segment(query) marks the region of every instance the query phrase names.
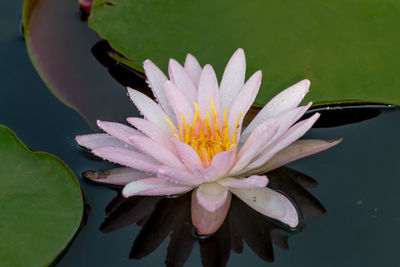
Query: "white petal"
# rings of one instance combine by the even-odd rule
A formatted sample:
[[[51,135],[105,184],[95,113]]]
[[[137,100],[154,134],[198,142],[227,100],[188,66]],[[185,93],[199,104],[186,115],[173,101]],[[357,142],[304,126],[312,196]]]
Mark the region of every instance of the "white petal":
[[[319,117],[320,115],[318,112],[311,117],[298,123],[293,126],[286,132],[274,142],[270,145],[261,153],[259,158],[248,165],[248,167],[243,171],[250,171],[251,169],[255,169],[260,167],[264,164],[274,155],[279,151],[286,147],[298,139],[308,131]]]
[[[225,187],[240,189],[245,188],[249,189],[252,188],[266,187],[268,183],[268,178],[265,176],[254,175],[247,178],[241,179],[228,177],[220,180],[218,180],[218,183]]]
[[[265,173],[271,171],[287,164],[301,158],[306,157],[311,155],[328,149],[340,143],[342,139],[332,140],[328,141],[324,140],[298,140],[278,152],[269,160],[264,165],[257,169],[257,173]]]
[[[156,125],[152,122],[148,120],[142,118],[130,117],[132,118],[127,118],[127,121],[141,132],[150,138],[157,142],[161,144],[173,153],[177,155],[175,149],[175,148],[171,142],[167,134],[166,134]]]
[[[175,183],[169,181],[163,178],[146,178],[140,180],[131,182],[124,187],[122,193],[124,197],[139,196],[139,195],[150,196],[155,196],[170,195],[181,194],[192,190],[191,187],[179,185]]]
[[[176,117],[176,121],[177,121],[182,125],[183,122],[182,115],[184,116],[186,121],[191,124],[193,121],[193,117],[194,113],[193,106],[184,95],[184,94],[180,92],[176,85],[169,81],[166,81],[164,85],[169,102],[173,109]]]
[[[130,136],[129,139],[132,145],[133,145],[146,154],[166,165],[179,169],[186,170],[185,166],[182,163],[174,154],[161,144],[151,139],[146,137],[136,136]]]
[[[167,135],[171,135],[171,128],[165,119],[167,116],[161,107],[161,106],[145,95],[133,89],[128,88],[128,92],[131,99],[135,105],[141,113],[145,118],[159,126]]]
[[[242,134],[244,138],[248,135],[261,123],[266,120],[277,116],[289,110],[297,107],[307,93],[310,85],[310,80],[303,80],[288,88],[280,93],[268,102],[261,110],[246,128]]]
[[[268,145],[272,142],[272,138],[276,135],[278,129],[278,125],[276,120],[271,119],[261,124],[255,129],[241,149],[238,154],[236,163],[229,173],[234,175],[234,174],[238,173],[250,163],[255,157],[259,155],[263,148]]]
[[[129,143],[128,137],[132,135],[135,135],[142,136],[142,133],[126,125],[120,123],[114,122],[103,121],[97,120],[97,124],[102,130],[126,143]]]
[[[143,64],[147,79],[148,79],[149,85],[153,93],[156,98],[158,103],[160,104],[167,116],[172,117],[173,113],[172,109],[169,104],[164,90],[164,86],[163,86],[165,81],[168,80],[164,73],[151,61],[149,60],[145,60]]]
[[[86,178],[96,182],[114,185],[125,185],[130,182],[137,180],[154,176],[154,174],[144,172],[130,168],[126,167],[122,167],[104,171],[87,171],[82,174]]]
[[[278,220],[292,227],[296,227],[298,225],[299,219],[296,208],[293,205],[285,196],[267,187],[262,188],[244,189],[231,189],[231,192],[238,197],[248,205],[255,210],[267,216]]]
[[[202,118],[206,118],[206,110],[210,110],[210,99],[212,99],[216,110],[218,114],[220,114],[219,103],[219,96],[218,83],[215,72],[211,65],[207,64],[203,69],[200,78],[198,90],[198,100],[197,102],[199,106],[200,113]]]
[[[241,127],[241,123],[245,115],[252,104],[257,94],[260,87],[262,75],[262,71],[258,71],[253,74],[243,87],[239,93],[234,100],[229,113],[228,124],[230,127],[230,136],[233,134],[236,122],[240,115],[241,115],[239,126],[239,128]],[[240,128],[237,133],[240,133]]]
[[[201,66],[197,60],[193,55],[189,54],[188,54],[185,61],[184,68],[192,80],[196,88],[198,85],[202,69]]]
[[[126,166],[146,172],[157,173],[160,163],[155,160],[154,159],[143,154],[135,151],[118,147],[104,146],[106,147],[100,147],[93,150],[91,152],[98,156],[111,162],[120,164],[121,165]]]
[[[196,190],[196,196],[199,203],[199,204],[207,210],[211,212],[218,210],[221,206],[223,206],[226,201],[228,194],[228,189],[225,187],[217,183],[207,183],[199,186]]]
[[[245,55],[243,49],[239,48],[232,56],[229,61],[226,67],[221,81],[220,88],[220,94],[221,112],[225,112],[224,111],[226,107],[230,107],[236,97],[243,86],[245,77],[246,67]]]
[[[121,147],[133,150],[137,150],[133,146],[105,133],[101,133],[99,134],[92,134],[76,136],[76,140],[79,145],[86,148],[91,150],[99,147],[108,146],[112,146]]]
[[[170,59],[168,69],[170,79],[180,90],[185,96],[190,103],[197,100],[197,89],[194,84],[194,83],[187,72],[185,70],[176,60],[172,59]]]

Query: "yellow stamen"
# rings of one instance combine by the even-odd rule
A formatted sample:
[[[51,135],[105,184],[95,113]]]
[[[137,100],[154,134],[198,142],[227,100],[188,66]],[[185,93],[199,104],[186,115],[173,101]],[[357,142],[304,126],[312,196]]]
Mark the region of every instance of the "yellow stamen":
[[[236,154],[237,142],[237,137],[239,129],[239,125],[242,114],[240,114],[236,121],[234,130],[231,138],[229,134],[230,127],[228,125],[227,114],[229,108],[225,108],[223,123],[221,126],[221,120],[216,109],[212,97],[210,100],[210,110],[206,110],[205,118],[201,118],[200,110],[197,103],[194,101],[195,112],[193,116],[193,121],[190,125],[182,113],[180,114],[182,118],[181,123],[178,123],[179,136],[173,122],[167,117],[164,118],[170,126],[174,137],[183,142],[191,146],[198,154],[202,162],[204,167],[210,166],[213,158],[217,153],[230,150],[234,148]]]

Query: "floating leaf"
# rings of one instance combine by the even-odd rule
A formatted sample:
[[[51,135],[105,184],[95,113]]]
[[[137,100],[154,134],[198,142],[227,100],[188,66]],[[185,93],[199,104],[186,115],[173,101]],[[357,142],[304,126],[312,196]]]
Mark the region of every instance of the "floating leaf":
[[[80,113],[94,129],[97,129],[96,119],[124,121],[126,117],[133,116],[136,112],[126,94],[126,88],[118,83],[96,59],[91,52],[92,46],[99,42],[99,37],[87,27],[87,23],[80,21],[77,15],[79,11],[78,1],[29,0],[24,0],[24,32],[30,57],[35,67],[48,87],[60,100]],[[114,70],[110,66],[109,70]]]
[[[2,266],[41,266],[49,264],[65,248],[76,232],[80,224],[83,211],[83,201],[79,185],[70,168],[58,158],[50,154],[42,152],[32,152],[24,145],[10,129],[0,125],[0,208],[1,212],[0,229],[0,261]]]
[[[152,0],[147,1],[129,0],[94,0],[89,25],[103,38],[109,41],[112,46],[130,60],[130,66],[142,71],[142,61],[149,58],[166,71],[168,59],[173,56],[182,63],[187,52],[193,53],[202,63],[209,63],[215,66],[220,78],[224,67],[231,54],[239,47],[245,48],[248,65],[247,73],[253,73],[259,69],[263,70],[263,81],[261,90],[256,100],[257,104],[263,105],[273,96],[288,86],[306,77],[312,81],[312,88],[306,100],[312,100],[318,104],[355,101],[400,104],[400,81],[398,73],[400,66],[400,36],[398,32],[400,25],[399,15],[400,1],[390,0],[377,2],[373,0],[359,1],[355,0],[299,1],[294,0],[282,1],[270,1],[256,0],[244,3],[238,0],[204,1]]]

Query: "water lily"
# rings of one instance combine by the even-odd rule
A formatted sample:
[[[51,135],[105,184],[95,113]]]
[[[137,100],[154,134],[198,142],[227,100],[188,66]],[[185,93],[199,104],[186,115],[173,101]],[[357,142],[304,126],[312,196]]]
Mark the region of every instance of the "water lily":
[[[257,71],[244,83],[246,66],[244,51],[240,48],[231,56],[219,85],[212,65],[201,66],[191,54],[187,55],[184,67],[172,58],[168,65],[169,80],[158,67],[149,60],[144,61],[144,67],[149,84],[157,102],[136,90],[128,88],[129,96],[144,118],[126,118],[134,128],[115,122],[98,121],[98,126],[107,133],[77,136],[76,140],[80,145],[89,149],[96,155],[112,162],[127,166],[100,173],[98,172],[87,173],[88,177],[98,182],[120,185],[124,185],[123,196],[128,197],[142,195],[172,195],[181,194],[192,190],[192,221],[200,234],[211,234],[218,230],[226,217],[230,204],[232,193],[258,212],[284,223],[291,227],[296,227],[300,221],[297,210],[286,196],[267,187],[268,179],[265,173],[300,158],[328,149],[341,141],[305,140],[297,140],[308,131],[319,117],[318,112],[307,119],[297,122],[310,107],[311,102],[304,106],[298,106],[308,91],[310,84],[308,80],[301,81],[278,94],[260,111],[247,127],[242,127],[244,117],[253,103],[260,87],[262,75],[261,71]]]

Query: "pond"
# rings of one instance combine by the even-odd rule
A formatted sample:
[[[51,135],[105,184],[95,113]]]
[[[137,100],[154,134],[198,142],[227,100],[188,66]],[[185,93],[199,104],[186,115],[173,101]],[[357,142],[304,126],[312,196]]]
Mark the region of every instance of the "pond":
[[[88,170],[105,170],[115,165],[100,161],[79,147],[74,136],[94,132],[88,123],[96,115],[105,120],[109,115],[91,114],[84,117],[63,103],[48,89],[32,66],[20,29],[22,1],[3,2],[0,10],[1,26],[1,56],[0,124],[9,127],[32,151],[45,151],[57,156],[69,165],[78,179],[86,201],[85,220],[76,236],[67,248],[52,265],[57,266],[163,266],[167,258],[170,265],[200,266],[202,261],[204,265],[213,266],[223,265],[226,261],[228,266],[263,266],[273,259],[272,266],[399,266],[400,260],[397,255],[400,232],[400,202],[398,174],[400,170],[400,158],[398,154],[400,143],[400,112],[397,106],[371,105],[353,105],[329,107],[319,107],[322,115],[317,125],[306,134],[305,138],[316,139],[329,139],[344,138],[341,144],[325,152],[292,163],[286,166],[302,174],[294,173],[306,180],[303,184],[307,189],[318,200],[309,211],[309,215],[321,215],[316,210],[320,201],[326,210],[325,216],[308,216],[298,231],[287,232],[267,220],[258,217],[247,210],[234,199],[235,207],[228,220],[216,235],[205,240],[191,234],[192,229],[187,224],[188,197],[162,199],[130,199],[121,215],[109,211],[118,211],[115,188],[93,183],[83,177],[82,173]],[[127,92],[92,55],[89,49],[100,39],[91,34],[92,45],[85,47],[85,68],[99,64],[92,73],[105,78],[121,99]],[[79,20],[79,11],[76,7],[67,9],[66,16],[79,27],[88,27]],[[170,223],[176,232],[183,231],[181,236],[168,236],[169,232],[161,226],[160,220]],[[267,231],[272,228],[279,229],[270,237],[274,242],[272,255],[268,244]],[[140,116],[133,106],[121,112],[121,116]],[[175,247],[175,257],[171,257],[172,241],[187,245],[187,250]],[[135,219],[129,209],[130,205],[141,215]],[[251,221],[258,227],[255,232],[247,231]],[[246,242],[240,243],[234,233],[239,233]],[[306,202],[311,198],[308,194],[299,200]],[[265,239],[257,239],[261,234],[266,234]],[[241,243],[244,251],[237,254]],[[287,234],[289,248],[285,250]],[[70,1],[64,1],[65,5],[71,6]],[[318,187],[312,183],[318,181]]]

